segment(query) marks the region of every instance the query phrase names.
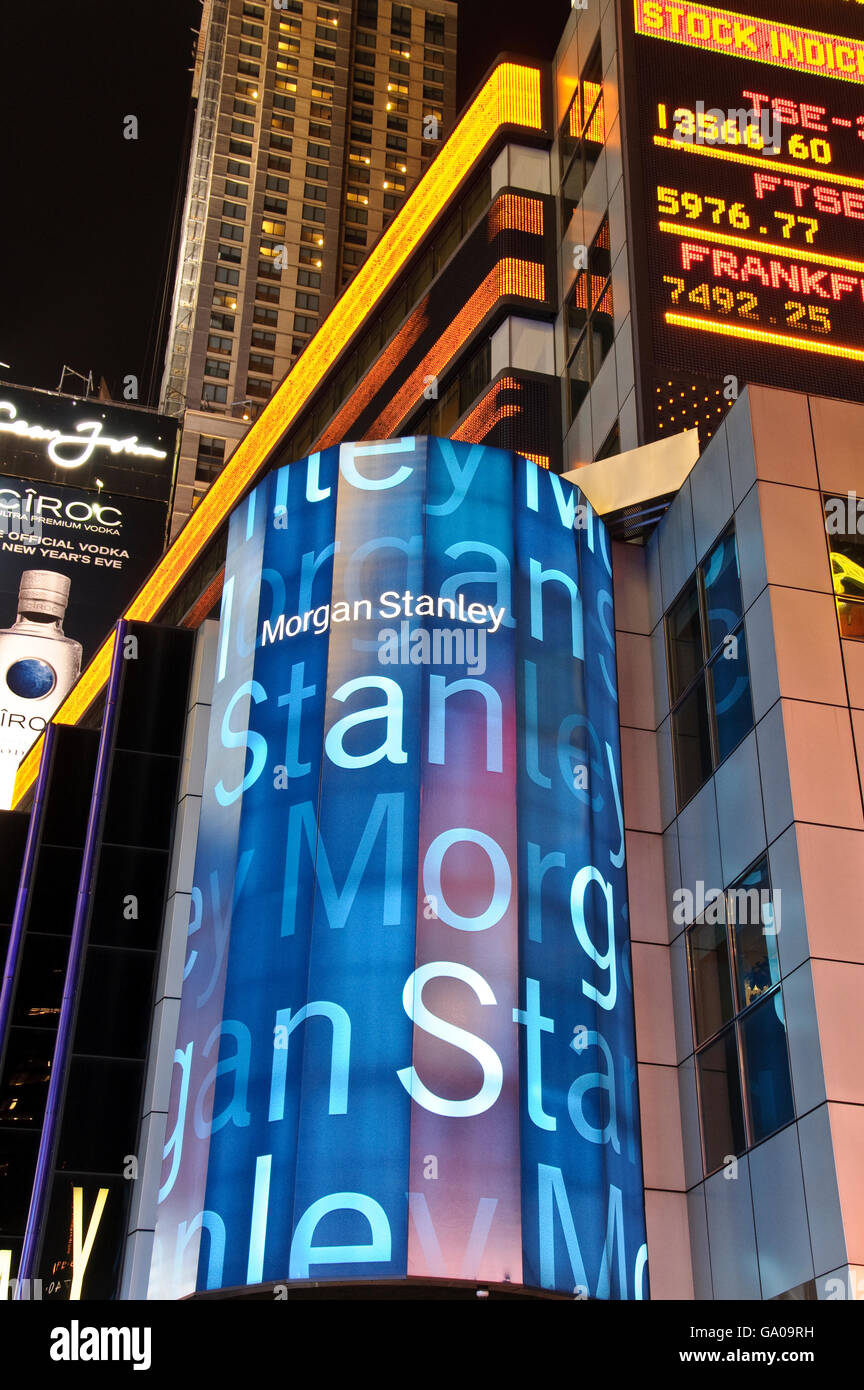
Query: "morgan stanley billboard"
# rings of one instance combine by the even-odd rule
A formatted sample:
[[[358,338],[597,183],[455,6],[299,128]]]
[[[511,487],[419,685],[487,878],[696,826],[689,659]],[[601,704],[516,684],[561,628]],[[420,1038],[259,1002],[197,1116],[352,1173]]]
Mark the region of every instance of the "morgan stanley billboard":
[[[510,1283],[606,1300],[648,1297],[627,906],[609,542],[603,524],[573,485],[510,452],[430,437],[333,447],[272,473],[238,508],[231,521],[185,973],[165,1142],[150,1297],[286,1281],[427,1278]]]

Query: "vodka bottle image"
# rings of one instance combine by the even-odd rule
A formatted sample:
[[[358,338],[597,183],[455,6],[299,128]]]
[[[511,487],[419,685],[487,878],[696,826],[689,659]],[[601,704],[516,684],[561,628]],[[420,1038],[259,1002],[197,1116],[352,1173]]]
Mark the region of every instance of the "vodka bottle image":
[[[50,571],[28,570],[21,575],[17,616],[13,626],[0,630],[0,808],[8,809],[11,805],[16,770],[22,758],[73,686],[80,672],[82,651],[81,644],[63,633],[63,623],[69,596],[70,580],[66,575]]]

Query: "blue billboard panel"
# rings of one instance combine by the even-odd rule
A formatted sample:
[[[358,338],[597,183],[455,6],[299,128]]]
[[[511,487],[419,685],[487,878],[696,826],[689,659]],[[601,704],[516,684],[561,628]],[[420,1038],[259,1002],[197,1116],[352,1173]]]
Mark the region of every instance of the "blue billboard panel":
[[[647,1297],[609,550],[605,530],[576,487],[509,452],[435,439],[413,438],[334,447],[271,474],[232,516],[187,955],[151,1282],[152,1298],[266,1282],[421,1277],[521,1284],[601,1298]]]

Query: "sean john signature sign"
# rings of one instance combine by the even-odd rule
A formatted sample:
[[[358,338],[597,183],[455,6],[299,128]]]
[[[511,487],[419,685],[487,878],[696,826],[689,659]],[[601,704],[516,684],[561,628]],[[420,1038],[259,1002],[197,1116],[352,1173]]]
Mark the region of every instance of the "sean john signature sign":
[[[647,1297],[624,856],[610,559],[605,529],[574,487],[517,455],[481,446],[412,438],[335,447],[271,474],[236,511],[231,523],[184,983],[164,1156],[151,1297],[267,1281],[411,1277],[508,1282],[614,1299]],[[407,625],[405,646],[440,622],[485,634],[484,668],[458,665],[459,644],[425,643],[423,660],[382,660],[381,619]]]

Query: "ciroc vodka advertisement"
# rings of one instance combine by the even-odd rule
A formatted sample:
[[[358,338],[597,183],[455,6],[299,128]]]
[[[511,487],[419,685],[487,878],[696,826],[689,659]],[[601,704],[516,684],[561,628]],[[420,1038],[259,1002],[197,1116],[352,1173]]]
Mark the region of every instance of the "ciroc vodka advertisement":
[[[576,487],[517,455],[477,445],[408,438],[334,447],[272,473],[238,508],[231,521],[184,980],[164,1150],[150,1297],[175,1298],[196,1290],[309,1280],[469,1280],[560,1291],[574,1298],[639,1299],[648,1295],[626,889],[610,553],[604,527]]]

